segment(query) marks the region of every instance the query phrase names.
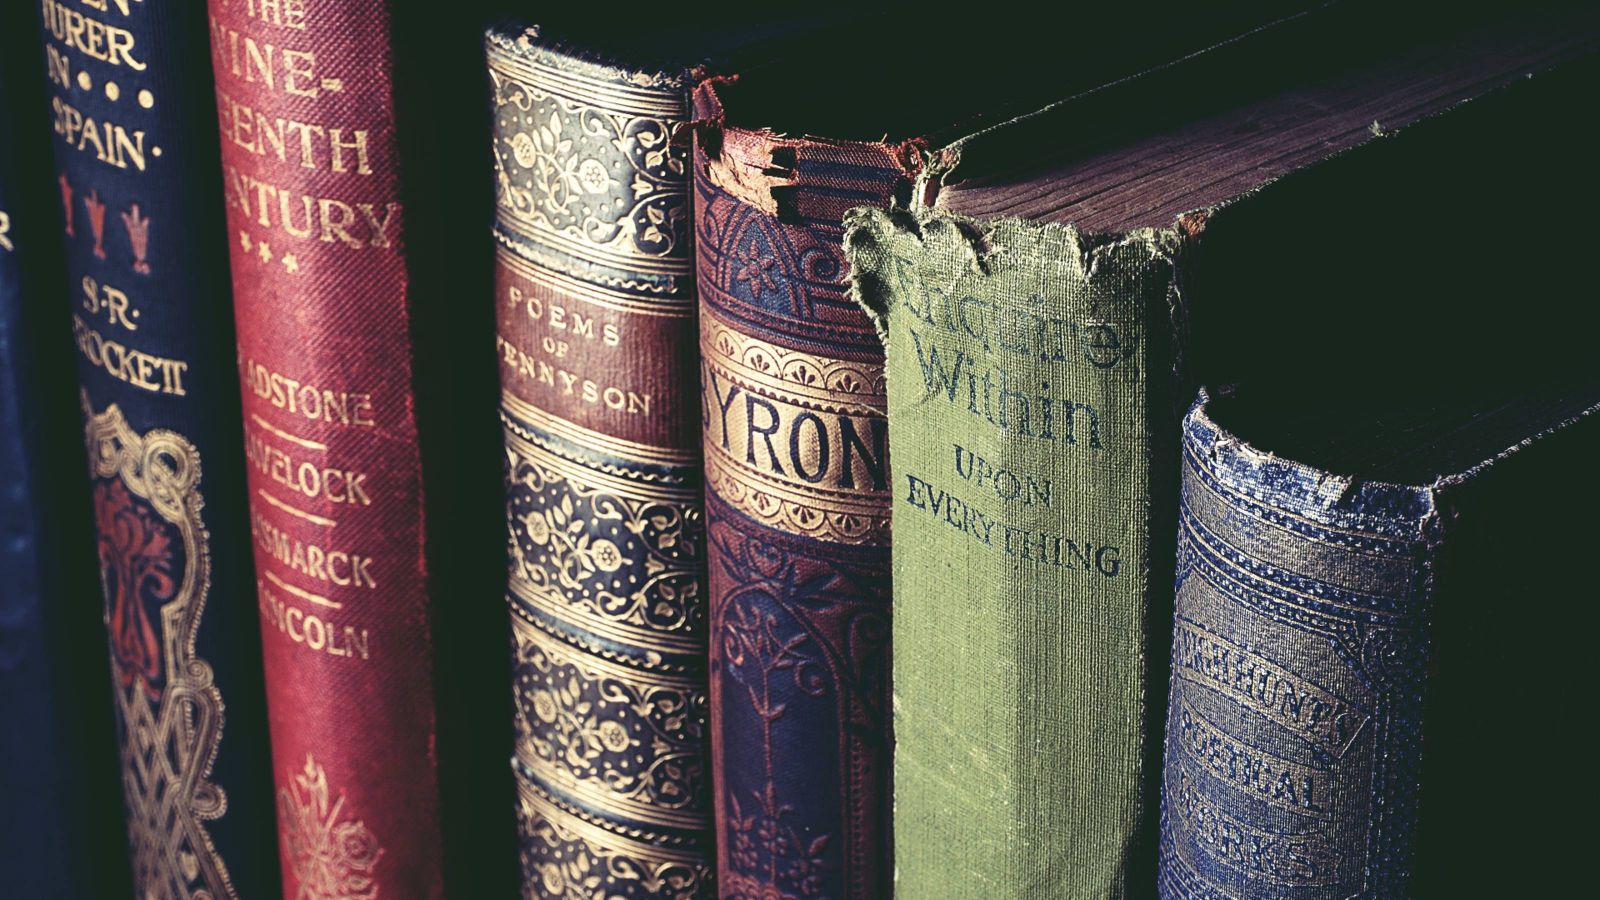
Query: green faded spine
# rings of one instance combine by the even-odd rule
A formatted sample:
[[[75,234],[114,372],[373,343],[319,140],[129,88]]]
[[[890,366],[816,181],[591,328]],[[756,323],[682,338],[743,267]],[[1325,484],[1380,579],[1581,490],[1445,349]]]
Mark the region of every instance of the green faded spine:
[[[1135,868],[1146,868],[1151,737],[1147,733],[1151,577],[1152,378],[1165,379],[1169,361],[1165,335],[1176,235],[1148,232],[1098,242],[1065,228],[1006,220],[976,223],[938,212],[893,215],[863,208],[849,214],[847,242],[857,297],[875,316],[887,347],[889,436],[894,467],[893,566],[896,894],[904,898],[1118,897],[1141,891]]]

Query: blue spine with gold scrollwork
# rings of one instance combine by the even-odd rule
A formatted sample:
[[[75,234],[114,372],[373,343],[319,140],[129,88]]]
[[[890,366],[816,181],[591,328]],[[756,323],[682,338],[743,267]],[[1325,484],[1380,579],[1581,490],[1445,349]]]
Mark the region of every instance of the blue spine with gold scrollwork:
[[[1257,451],[1210,420],[1202,398],[1185,419],[1171,691],[1166,730],[1159,883],[1163,898],[1377,898],[1407,895],[1421,751],[1422,696],[1428,645],[1428,615],[1438,520],[1433,489],[1351,480]]]
[[[95,541],[73,549],[66,564],[97,568],[102,586],[132,876],[138,897],[269,897],[279,890],[273,799],[250,542],[219,150],[205,5],[164,0],[43,0],[35,51],[48,77],[47,115],[55,166],[32,174],[57,201],[67,271],[50,298],[70,321],[77,357]]]

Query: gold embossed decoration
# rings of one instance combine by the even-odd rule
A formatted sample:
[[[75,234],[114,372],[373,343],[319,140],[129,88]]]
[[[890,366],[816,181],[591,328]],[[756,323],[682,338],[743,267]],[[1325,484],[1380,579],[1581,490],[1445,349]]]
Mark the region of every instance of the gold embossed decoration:
[[[333,800],[324,768],[309,754],[300,772],[292,772],[278,794],[281,848],[290,873],[294,900],[376,900],[379,890],[373,874],[383,850],[364,822],[346,817],[343,794]]]
[[[486,47],[494,100],[494,152],[497,183],[497,290],[507,299],[499,317],[509,560],[507,599],[512,618],[516,743],[512,762],[518,793],[523,896],[572,900],[714,897],[706,674],[705,537],[698,433],[690,397],[694,310],[687,170],[688,75],[631,71],[568,51],[531,30],[490,30]],[[611,395],[640,404],[619,408]]]
[[[517,748],[519,761],[542,780],[560,786],[567,794],[600,807],[624,811],[634,820],[683,827],[703,826],[706,818],[692,807],[703,797],[705,775],[701,750],[705,724],[704,693],[694,679],[654,673],[642,678],[627,667],[613,664],[594,654],[577,651],[521,619],[514,619],[515,659],[518,685]]]
[[[209,780],[222,735],[224,706],[209,663],[195,655],[195,641],[209,586],[208,537],[201,520],[200,455],[182,435],[158,428],[141,435],[131,429],[117,405],[95,414],[84,394],[98,541],[98,552],[112,662],[133,875],[139,897],[155,900],[218,900],[238,895],[204,825],[227,812],[226,794]]]
[[[505,225],[554,249],[648,275],[687,276],[692,267],[686,251],[688,212],[685,152],[676,134],[683,126],[683,100],[661,90],[601,81],[556,66],[531,63],[507,54],[491,54],[490,74],[497,136],[494,158],[499,213]]]
[[[600,819],[558,801],[528,780],[519,779],[520,821],[525,879],[523,894],[525,898],[558,898],[562,900],[589,900],[593,898],[654,897],[685,900],[716,895],[710,867],[705,864],[703,851],[696,847],[680,847],[661,842],[657,836],[643,833],[619,834]]]
[[[733,508],[768,527],[829,542],[862,545],[887,544],[889,534],[884,411],[885,385],[881,367],[855,361],[831,359],[746,337],[708,313],[701,317],[702,378],[711,401],[706,404],[705,476],[709,491]]]
[[[508,418],[506,427],[516,706],[516,761],[522,793],[525,893],[531,897],[706,896],[711,872],[699,838],[710,826],[704,746],[708,726],[704,676],[697,663],[704,655],[704,616],[698,560],[703,550],[703,522],[694,487],[641,482],[608,473],[596,460],[574,461],[549,448],[558,446]]]
[[[704,615],[697,558],[703,547],[703,522],[694,488],[636,483],[540,448],[508,422],[506,449],[512,501],[509,513],[512,588],[548,614],[597,631],[606,637],[662,653],[691,652],[703,645]]]

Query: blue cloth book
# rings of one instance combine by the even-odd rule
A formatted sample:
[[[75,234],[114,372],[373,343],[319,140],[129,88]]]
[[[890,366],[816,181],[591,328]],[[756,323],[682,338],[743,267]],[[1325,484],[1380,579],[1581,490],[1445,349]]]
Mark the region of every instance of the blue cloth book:
[[[48,294],[54,310],[70,314],[78,371],[94,539],[63,551],[64,566],[99,569],[135,895],[140,897],[195,898],[269,897],[279,892],[275,820],[248,519],[228,254],[205,4],[103,0],[83,3],[43,2],[31,60],[48,79],[39,130],[51,139],[55,166],[22,174],[56,194],[65,256],[64,276]]]
[[[1160,888],[1164,898],[1381,898],[1411,896],[1545,896],[1536,886],[1563,868],[1561,860],[1491,852],[1519,838],[1482,840],[1511,828],[1542,836],[1534,845],[1561,846],[1561,781],[1538,773],[1540,759],[1576,758],[1580,745],[1529,715],[1513,684],[1561,684],[1580,648],[1544,629],[1506,621],[1538,615],[1509,605],[1519,584],[1530,596],[1556,598],[1594,589],[1572,566],[1533,566],[1528,534],[1563,531],[1557,512],[1573,500],[1597,501],[1590,466],[1600,442],[1600,378],[1568,375],[1524,389],[1387,397],[1276,396],[1259,391],[1199,400],[1184,421],[1176,602],[1161,811]],[[1491,638],[1530,630],[1543,636],[1512,647]]]

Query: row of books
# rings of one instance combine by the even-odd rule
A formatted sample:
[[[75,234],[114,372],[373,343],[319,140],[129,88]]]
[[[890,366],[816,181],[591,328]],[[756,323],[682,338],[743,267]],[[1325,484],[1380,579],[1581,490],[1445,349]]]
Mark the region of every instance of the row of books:
[[[381,0],[47,0],[0,13],[0,474],[7,491],[0,628],[0,868],[15,896],[740,898],[1371,897],[1537,894],[1582,870],[1582,835],[1559,824],[1583,793],[1573,718],[1596,591],[1585,573],[1600,404],[1586,252],[1597,179],[1582,113],[1595,95],[1600,15],[1582,5],[1397,11],[1368,2],[1171,4],[1027,25],[1022,10],[951,17],[820,10],[786,19],[647,21],[572,11],[520,20]]]

